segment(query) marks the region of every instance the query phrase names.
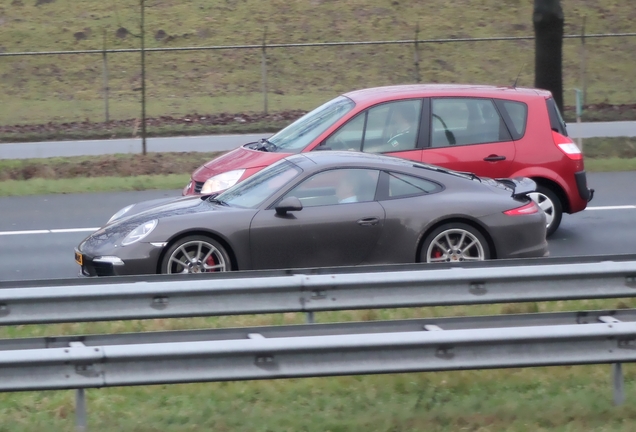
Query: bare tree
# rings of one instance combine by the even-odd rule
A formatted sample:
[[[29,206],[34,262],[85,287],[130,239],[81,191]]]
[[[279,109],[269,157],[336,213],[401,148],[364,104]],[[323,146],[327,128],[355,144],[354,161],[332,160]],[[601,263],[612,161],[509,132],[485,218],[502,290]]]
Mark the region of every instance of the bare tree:
[[[535,87],[551,91],[558,107],[563,113],[563,90],[562,67],[562,46],[564,27],[564,14],[559,0],[534,0],[533,22],[535,34]]]

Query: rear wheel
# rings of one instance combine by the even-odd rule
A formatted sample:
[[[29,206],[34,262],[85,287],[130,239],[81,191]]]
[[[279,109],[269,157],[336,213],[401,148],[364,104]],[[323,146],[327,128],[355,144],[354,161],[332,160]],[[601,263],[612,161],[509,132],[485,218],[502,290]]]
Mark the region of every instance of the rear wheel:
[[[556,194],[550,189],[539,184],[536,191],[527,195],[546,213],[547,236],[552,235],[558,228],[562,219],[563,210],[562,209],[562,203]]]
[[[223,246],[216,241],[208,237],[202,236],[190,236],[178,240],[168,248],[162,261],[161,273],[167,274],[190,273],[223,272],[232,270],[229,256]]]
[[[490,259],[491,255],[487,241],[484,237],[478,230],[471,226],[463,223],[448,223],[437,228],[427,236],[420,251],[420,262],[436,263],[443,262],[479,261]]]

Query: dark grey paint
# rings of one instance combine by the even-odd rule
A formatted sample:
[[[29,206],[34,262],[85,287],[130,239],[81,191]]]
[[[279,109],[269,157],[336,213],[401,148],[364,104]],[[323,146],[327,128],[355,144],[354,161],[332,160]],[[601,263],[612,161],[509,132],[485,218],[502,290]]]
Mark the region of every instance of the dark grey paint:
[[[416,167],[412,161],[360,153],[340,152],[316,152],[296,155],[286,158],[304,171],[301,175],[284,185],[258,208],[248,209],[222,206],[196,196],[179,198],[148,209],[146,203],[140,213],[133,207],[132,214],[92,234],[79,247],[89,260],[97,256],[118,256],[127,265],[114,268],[118,274],[153,273],[158,270],[162,257],[161,249],[150,243],[171,243],[188,234],[207,235],[221,242],[235,259],[233,268],[242,270],[257,269],[415,262],[418,258],[421,241],[433,227],[443,222],[460,221],[476,226],[489,241],[492,252],[498,258],[543,256],[548,247],[545,238],[545,217],[543,213],[514,217],[504,215],[503,211],[522,206],[525,202],[512,199],[512,190],[492,181],[480,181],[431,169]],[[399,172],[426,178],[443,186],[440,192],[396,199],[385,199],[379,194],[374,202],[330,205],[309,207],[280,216],[274,209],[277,202],[289,189],[304,179],[318,172],[341,167],[368,168]],[[121,240],[136,227],[152,219],[159,219],[156,229],[142,241],[122,248]],[[383,193],[381,183],[377,194]]]

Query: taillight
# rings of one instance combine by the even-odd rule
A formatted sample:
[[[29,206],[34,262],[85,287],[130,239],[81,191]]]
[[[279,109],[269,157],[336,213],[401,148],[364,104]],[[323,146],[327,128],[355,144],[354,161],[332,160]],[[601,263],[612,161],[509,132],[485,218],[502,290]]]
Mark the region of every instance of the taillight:
[[[529,203],[517,208],[512,209],[502,212],[505,214],[511,216],[516,216],[532,214],[539,212],[539,208],[534,201],[530,201]]]
[[[573,160],[582,160],[583,156],[581,151],[577,145],[569,138],[553,130],[552,132],[553,140],[556,146],[569,158]]]

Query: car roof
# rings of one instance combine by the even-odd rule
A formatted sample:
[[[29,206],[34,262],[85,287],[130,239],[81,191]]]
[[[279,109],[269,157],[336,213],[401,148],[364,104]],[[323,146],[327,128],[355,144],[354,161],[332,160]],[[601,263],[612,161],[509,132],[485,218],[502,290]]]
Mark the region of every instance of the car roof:
[[[412,167],[415,165],[427,166],[424,164],[406,159],[383,155],[351,151],[319,151],[313,152],[300,153],[287,157],[286,160],[302,165],[306,162],[310,161],[321,168],[340,167],[344,166],[351,167],[365,167],[387,169]]]
[[[344,94],[355,102],[367,104],[381,102],[389,100],[419,97],[430,97],[453,96],[476,97],[501,98],[516,100],[525,100],[538,97],[545,98],[552,97],[549,91],[540,89],[516,87],[500,87],[489,85],[451,84],[408,84],[370,88],[352,91]]]

